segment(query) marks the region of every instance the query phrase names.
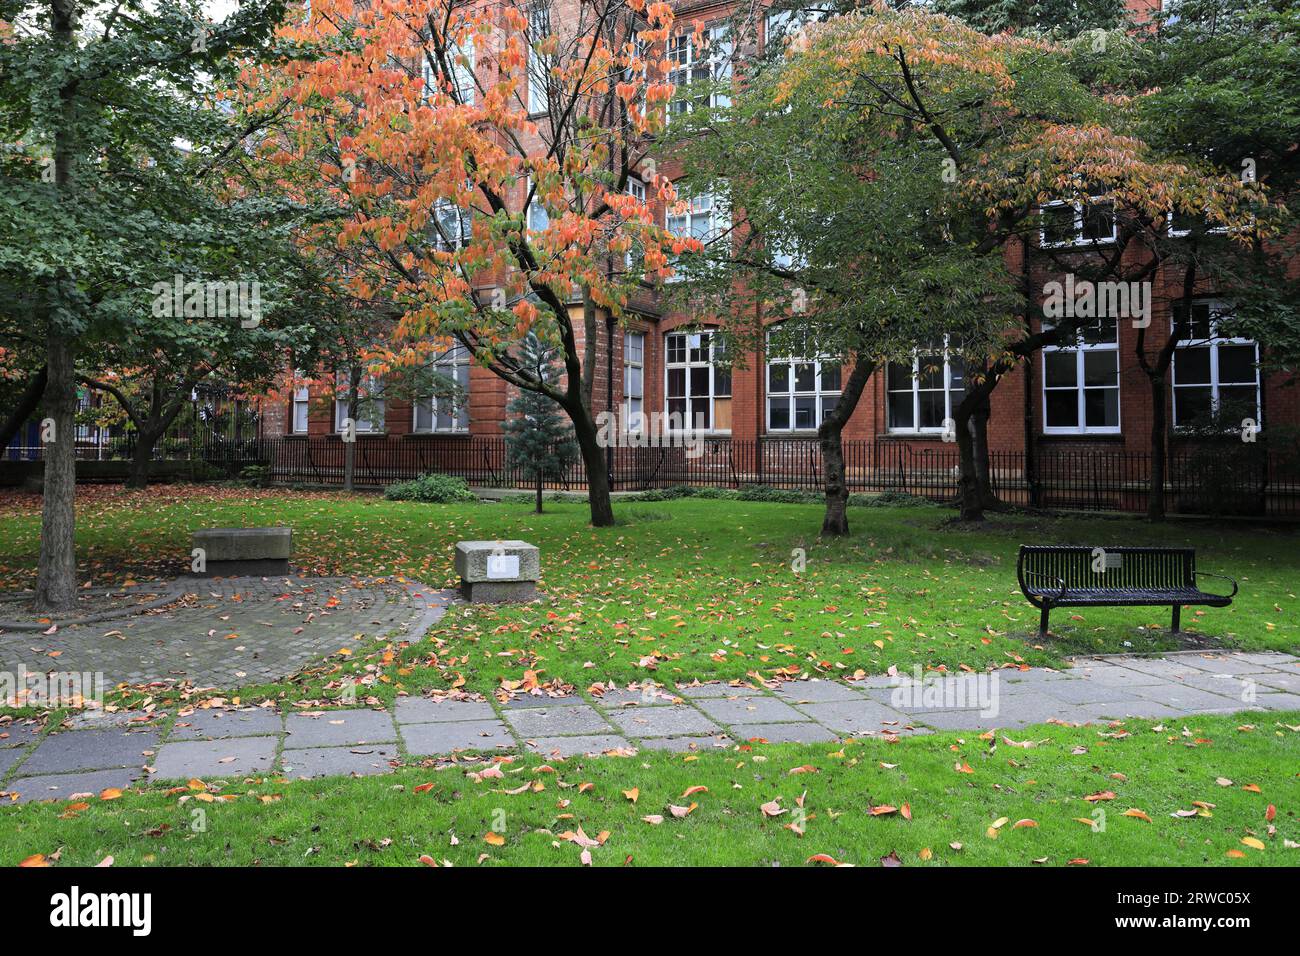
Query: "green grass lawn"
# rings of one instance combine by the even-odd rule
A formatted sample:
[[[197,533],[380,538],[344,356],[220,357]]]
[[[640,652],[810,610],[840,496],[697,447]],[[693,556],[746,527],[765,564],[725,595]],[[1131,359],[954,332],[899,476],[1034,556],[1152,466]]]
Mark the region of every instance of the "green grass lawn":
[[[1057,612],[1050,641],[1036,639],[1037,614],[1017,591],[1014,554],[1021,542],[1194,545],[1202,568],[1235,576],[1242,588],[1232,608],[1185,614],[1186,629],[1230,647],[1295,651],[1300,643],[1295,607],[1300,568],[1296,534],[1288,527],[1188,521],[1156,526],[1128,518],[999,517],[978,530],[949,526],[951,511],[927,506],[852,509],[850,539],[819,543],[817,506],[701,500],[615,504],[620,526],[594,530],[581,503],[550,504],[541,517],[519,504],[432,505],[388,502],[374,497],[174,486],[133,493],[95,487],[81,498],[77,536],[82,577],[103,585],[180,573],[188,567],[189,531],[201,527],[282,523],[294,527],[297,567],[314,574],[401,575],[438,587],[454,587],[453,544],[463,539],[522,538],[541,547],[544,602],[520,606],[457,606],[422,640],[403,646],[379,635],[365,652],[329,660],[273,687],[237,689],[245,700],[331,700],[340,677],[357,674],[384,707],[399,693],[457,686],[486,694],[535,672],[540,680],[587,686],[598,681],[742,679],[806,673],[832,677],[914,665],[982,669],[1014,663],[1054,664],[1068,653],[1170,650],[1167,609],[1147,608]],[[1042,726],[1005,735],[943,734],[888,743],[873,740],[810,746],[760,744],[688,757],[656,752],[553,763],[548,771],[531,755],[504,765],[502,778],[467,777],[485,764],[446,763],[375,778],[300,783],[236,780],[175,792],[156,789],[115,800],[0,808],[0,866],[59,850],[59,862],[282,864],[415,864],[422,854],[456,863],[580,864],[581,847],[561,834],[579,829],[602,844],[590,849],[593,864],[804,864],[815,855],[872,866],[892,852],[906,864],[1197,864],[1295,864],[1300,858],[1295,796],[1300,766],[1300,714],[1249,715],[1105,726]],[[0,587],[29,586],[34,579],[39,529],[38,498],[0,497]],[[1106,810],[1104,830],[1083,822],[1098,805]],[[806,550],[806,571],[791,569],[794,549]],[[776,799],[783,813],[768,817],[760,806]],[[1082,798],[1104,791],[1116,798],[1092,803]],[[667,807],[697,807],[679,819]]]
[[[936,507],[858,508],[851,510],[852,537],[820,543],[818,506],[686,499],[654,503],[616,503],[619,527],[592,530],[583,503],[549,504],[541,517],[519,504],[437,505],[389,502],[373,497],[175,486],[136,494],[93,488],[78,513],[78,543],[83,574],[105,584],[187,570],[190,530],[203,526],[285,524],[295,528],[296,565],[310,573],[410,576],[436,587],[454,587],[453,548],[457,539],[523,538],[541,547],[544,602],[519,606],[454,607],[424,643],[402,650],[377,683],[381,695],[461,682],[467,690],[490,692],[503,680],[522,680],[526,672],[583,686],[601,680],[744,678],[747,674],[884,672],[890,665],[988,668],[1015,662],[1051,664],[1070,651],[1121,652],[1172,649],[1167,608],[1066,609],[1053,615],[1054,640],[1038,642],[1037,613],[1020,595],[1015,578],[1016,549],[1023,542],[1194,545],[1201,568],[1237,577],[1242,591],[1228,609],[1188,609],[1184,628],[1232,647],[1293,650],[1299,647],[1300,538],[1290,527],[1184,521],[1157,527],[1129,517],[999,517],[977,531],[948,526],[951,511]],[[37,561],[39,517],[28,497],[0,514],[0,587],[30,585]],[[806,571],[792,571],[792,551],[806,550]],[[343,669],[374,664],[379,657],[360,655]]]
[[[42,854],[62,865],[92,865],[111,855],[118,865],[419,865],[421,855],[458,865],[581,865],[583,846],[566,836],[581,833],[600,844],[589,848],[592,865],[820,865],[809,859],[822,854],[837,862],[873,866],[892,854],[905,865],[1108,865],[1296,865],[1300,858],[1296,795],[1300,753],[1298,715],[1268,715],[1249,725],[1231,717],[1074,728],[1044,726],[993,736],[943,734],[889,744],[875,740],[806,746],[761,744],[695,756],[651,752],[542,763],[534,755],[499,765],[501,776],[474,776],[493,764],[453,764],[377,777],[292,783],[270,779],[207,782],[113,799],[0,808],[0,867]]]

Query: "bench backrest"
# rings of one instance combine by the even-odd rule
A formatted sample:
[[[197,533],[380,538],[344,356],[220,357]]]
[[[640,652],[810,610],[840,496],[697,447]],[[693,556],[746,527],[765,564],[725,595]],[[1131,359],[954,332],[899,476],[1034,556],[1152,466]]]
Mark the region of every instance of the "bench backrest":
[[[1139,589],[1195,586],[1195,549],[1181,548],[1059,546],[1035,546],[1021,545],[1017,569],[1022,589],[1027,585],[1034,590],[1052,589],[1057,578],[1063,579],[1068,589],[1108,588]]]

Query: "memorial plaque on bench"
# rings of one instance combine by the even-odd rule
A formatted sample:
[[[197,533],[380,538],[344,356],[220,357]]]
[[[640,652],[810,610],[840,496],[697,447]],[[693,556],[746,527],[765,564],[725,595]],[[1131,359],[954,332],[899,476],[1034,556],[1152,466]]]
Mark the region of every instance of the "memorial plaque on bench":
[[[467,541],[456,544],[455,568],[461,579],[461,590],[466,599],[475,602],[517,602],[531,600],[535,595],[540,569],[539,551],[535,546],[520,540],[498,540],[494,541]]]

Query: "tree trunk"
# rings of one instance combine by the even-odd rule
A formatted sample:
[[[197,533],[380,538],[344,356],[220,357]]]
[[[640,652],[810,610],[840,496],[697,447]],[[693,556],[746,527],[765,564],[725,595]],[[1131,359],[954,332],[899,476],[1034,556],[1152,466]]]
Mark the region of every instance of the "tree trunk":
[[[535,511],[538,515],[543,513],[543,480],[541,471],[539,470],[536,477],[536,498]]]
[[[125,485],[127,488],[140,489],[147,487],[154,448],[159,435],[151,431],[137,431],[135,446]]]
[[[47,351],[48,383],[44,394],[48,421],[42,425],[44,444],[44,473],[41,542],[35,603],[42,609],[59,610],[72,607],[76,592],[75,518],[75,417],[77,401],[72,338],[63,334],[56,319],[51,315]],[[47,433],[47,425],[52,425],[52,431]]]
[[[985,508],[984,498],[981,490],[975,451],[975,442],[970,427],[970,413],[957,411],[955,415],[955,434],[959,455],[958,496],[959,517],[963,521],[983,521]]]
[[[18,400],[17,404],[0,427],[0,454],[6,449],[24,423],[33,415],[39,406],[46,389],[48,375],[46,367],[42,366],[40,370],[30,378]]]
[[[1154,522],[1164,521],[1165,515],[1165,484],[1166,462],[1165,434],[1166,428],[1166,388],[1163,375],[1151,375],[1150,383],[1152,405],[1151,448],[1152,457],[1149,494],[1147,512],[1148,519]]]
[[[593,527],[609,527],[615,524],[610,494],[609,476],[604,452],[598,441],[598,431],[585,406],[565,408],[573,422],[575,438],[579,446],[587,476],[591,523]]]
[[[73,606],[76,590],[75,523],[75,416],[77,401],[73,337],[64,320],[65,304],[59,278],[49,284],[46,320],[47,362],[46,410],[54,429],[44,447],[44,474],[41,540],[35,604],[44,610],[61,610]],[[69,79],[59,90],[59,113],[54,135],[54,181],[61,201],[71,206],[76,163],[77,105],[77,79]],[[77,25],[77,8],[73,0],[50,0],[52,34],[65,55],[73,55]]]
[[[845,536],[849,534],[847,515],[848,491],[842,439],[843,428],[855,410],[868,380],[875,369],[875,362],[856,354],[853,358],[853,369],[845,384],[839,401],[833,411],[824,417],[818,432],[819,444],[821,449],[826,500],[826,508],[821,531],[821,536]]]
[[[988,424],[991,414],[989,398],[985,393],[971,416],[971,425],[975,474],[979,493],[985,508],[990,510],[999,508],[1003,505],[994,492],[992,486],[990,453],[988,441]]]
[[[358,395],[360,384],[360,375],[353,362],[353,368],[349,371],[348,392],[348,421],[344,424],[349,426],[342,437],[344,450],[344,463],[343,490],[350,493],[354,490],[356,440],[358,435],[356,428],[356,418],[359,406]]]

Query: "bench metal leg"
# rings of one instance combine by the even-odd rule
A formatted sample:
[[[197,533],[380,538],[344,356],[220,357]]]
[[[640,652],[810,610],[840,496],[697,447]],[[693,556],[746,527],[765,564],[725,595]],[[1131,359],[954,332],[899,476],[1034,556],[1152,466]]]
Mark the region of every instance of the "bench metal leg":
[[[1039,636],[1046,636],[1048,632],[1048,628],[1050,609],[1046,604],[1041,608],[1040,621]]]
[[[1176,634],[1180,632],[1180,617],[1181,607],[1178,605],[1172,605],[1172,633]]]

